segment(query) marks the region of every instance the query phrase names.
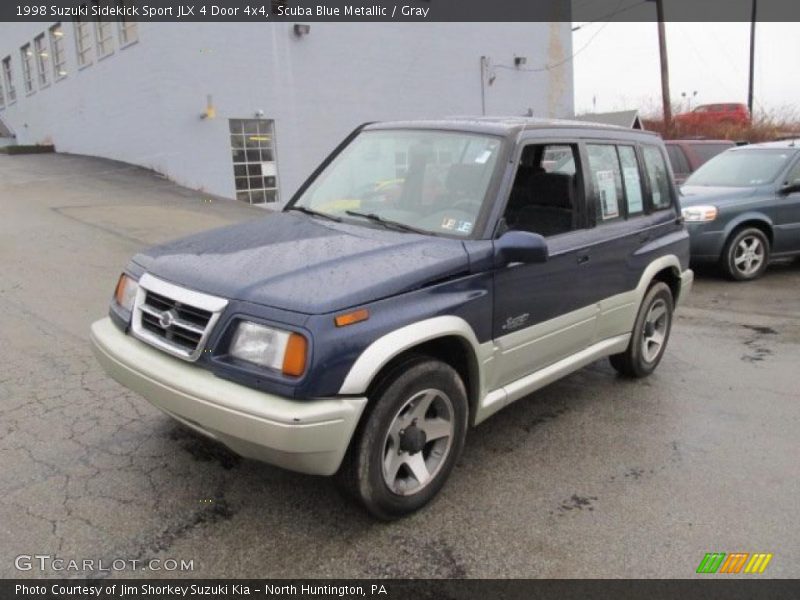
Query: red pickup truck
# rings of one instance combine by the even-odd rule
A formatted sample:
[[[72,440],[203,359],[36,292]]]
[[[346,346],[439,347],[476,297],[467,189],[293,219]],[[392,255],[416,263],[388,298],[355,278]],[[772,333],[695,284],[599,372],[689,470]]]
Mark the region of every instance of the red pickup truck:
[[[688,127],[708,125],[713,125],[732,124],[745,126],[750,124],[750,115],[746,105],[739,103],[721,103],[719,104],[710,104],[700,105],[690,112],[676,115],[674,118],[675,123],[681,125]]]

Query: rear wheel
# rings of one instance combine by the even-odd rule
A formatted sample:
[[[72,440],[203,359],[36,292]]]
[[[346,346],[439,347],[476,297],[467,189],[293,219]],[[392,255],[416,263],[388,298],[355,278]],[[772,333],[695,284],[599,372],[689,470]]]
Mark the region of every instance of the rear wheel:
[[[653,284],[645,295],[638,313],[628,346],[624,352],[611,356],[610,361],[613,367],[622,375],[639,378],[647,376],[655,370],[664,354],[671,330],[673,307],[673,296],[668,285],[660,281]]]
[[[753,227],[747,227],[731,235],[724,248],[721,259],[722,267],[727,276],[734,280],[741,281],[753,280],[761,276],[766,268],[769,260],[769,241],[767,237],[760,229]]]
[[[417,510],[430,501],[443,486],[463,448],[467,425],[467,396],[463,381],[454,369],[441,361],[419,357],[396,367],[376,389],[370,398],[370,404],[336,477],[337,484],[349,496],[358,499],[373,515],[386,520],[398,518]]]

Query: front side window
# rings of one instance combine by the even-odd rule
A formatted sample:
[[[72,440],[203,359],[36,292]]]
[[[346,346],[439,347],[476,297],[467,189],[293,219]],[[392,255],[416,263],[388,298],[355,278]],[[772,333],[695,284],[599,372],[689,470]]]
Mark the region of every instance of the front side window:
[[[671,180],[664,156],[658,147],[646,145],[642,147],[646,173],[650,186],[652,205],[655,210],[665,209],[672,206],[672,189]]]
[[[3,79],[5,84],[6,91],[9,104],[14,102],[16,99],[16,90],[13,81],[13,75],[11,61],[11,56],[7,56],[2,62]]]
[[[41,34],[34,39],[34,47],[37,69],[37,75],[39,87],[43,87],[48,84],[49,72],[49,53],[47,49],[46,39],[44,34]]]
[[[80,20],[77,17],[74,22],[74,26],[76,46],[78,61],[79,66],[84,66],[92,63],[92,58],[91,23]]]
[[[60,23],[51,27],[49,31],[50,35],[50,44],[52,55],[53,75],[56,80],[67,75],[66,62],[66,58],[64,46],[64,32]]]
[[[30,44],[26,44],[20,48],[24,88],[28,94],[34,90],[33,79],[33,52]]]
[[[578,151],[577,146],[566,144],[531,144],[525,146],[521,153],[517,170],[503,218],[504,226],[509,229],[527,231],[549,237],[569,232],[575,229],[579,215],[577,171],[576,167]]]
[[[502,140],[494,136],[429,130],[397,130],[365,131],[359,134],[319,175],[294,205],[360,223],[370,223],[388,228],[411,229],[448,236],[465,237],[472,234],[486,199],[487,191],[498,161]]]
[[[730,150],[716,156],[703,165],[688,178],[685,185],[730,187],[744,187],[767,184],[774,180],[796,154],[789,149],[751,149],[743,148]]]

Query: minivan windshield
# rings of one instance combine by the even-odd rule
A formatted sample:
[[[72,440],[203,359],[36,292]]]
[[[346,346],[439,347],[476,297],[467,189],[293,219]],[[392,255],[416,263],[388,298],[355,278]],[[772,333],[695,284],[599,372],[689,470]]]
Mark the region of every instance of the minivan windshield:
[[[339,219],[403,231],[415,231],[447,236],[466,237],[471,235],[480,214],[502,145],[502,138],[488,135],[434,130],[385,129],[361,132],[320,174],[289,209],[304,210],[309,214],[318,213]]]
[[[794,154],[790,149],[784,149],[754,148],[752,149],[732,149],[718,155],[707,162],[691,175],[686,181],[684,185],[693,186],[747,187],[765,184],[773,181],[783,169]]]

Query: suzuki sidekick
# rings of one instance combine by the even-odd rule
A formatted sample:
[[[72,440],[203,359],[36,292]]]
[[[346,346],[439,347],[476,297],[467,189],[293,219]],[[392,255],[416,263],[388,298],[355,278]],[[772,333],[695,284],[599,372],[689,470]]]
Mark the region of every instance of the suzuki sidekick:
[[[650,375],[665,354],[675,307],[690,288],[689,245],[663,143],[655,134],[601,125],[517,118],[462,118],[441,120],[370,124],[359,127],[315,170],[282,211],[251,222],[208,231],[135,254],[117,283],[107,318],[92,324],[91,336],[97,359],[111,376],[178,421],[242,455],[301,472],[335,476],[340,485],[378,518],[392,519],[421,508],[439,492],[457,462],[467,430],[518,399],[600,358],[609,357],[616,370],[629,377]]]

